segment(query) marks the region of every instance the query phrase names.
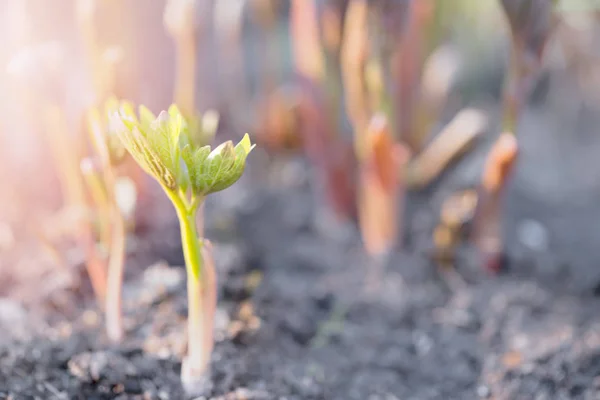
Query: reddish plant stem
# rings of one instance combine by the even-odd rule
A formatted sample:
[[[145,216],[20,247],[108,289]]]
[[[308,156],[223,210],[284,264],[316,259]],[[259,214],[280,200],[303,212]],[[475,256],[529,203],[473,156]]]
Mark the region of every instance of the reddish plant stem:
[[[395,54],[394,67],[395,77],[398,83],[396,99],[398,99],[397,110],[398,119],[397,123],[400,131],[400,137],[409,147],[412,153],[416,154],[422,146],[423,139],[419,133],[415,131],[415,120],[417,104],[420,89],[419,85],[422,66],[424,60],[423,48],[425,41],[424,28],[433,16],[433,8],[430,0],[411,1],[409,8],[408,25],[400,43],[400,50]]]
[[[518,150],[516,138],[511,132],[503,132],[490,151],[484,170],[483,177],[478,192],[478,198],[474,221],[473,240],[478,249],[486,270],[496,274],[501,268],[501,262],[503,250],[501,223],[503,193],[517,158]]]
[[[305,78],[299,77],[301,92],[299,109],[303,135],[303,141],[307,155],[315,167],[317,181],[322,182],[325,192],[325,197],[339,218],[346,219],[353,219],[356,215],[355,188],[354,181],[355,163],[354,152],[351,146],[337,139],[329,133],[333,129],[331,120],[326,113],[326,108],[322,101],[322,97],[312,83]]]

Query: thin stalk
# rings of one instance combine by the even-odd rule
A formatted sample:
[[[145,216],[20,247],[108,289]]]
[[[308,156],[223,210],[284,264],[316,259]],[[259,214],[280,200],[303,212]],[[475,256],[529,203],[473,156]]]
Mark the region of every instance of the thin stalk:
[[[203,287],[204,305],[203,316],[204,338],[203,349],[205,357],[204,365],[208,366],[210,362],[210,357],[213,351],[214,345],[214,319],[216,310],[217,298],[217,280],[213,254],[212,245],[208,240],[204,240],[202,245],[203,269]],[[202,241],[202,237],[198,240]]]
[[[119,342],[123,336],[122,305],[122,292],[125,256],[126,226],[123,215],[119,207],[116,195],[116,186],[117,180],[115,171],[111,160],[110,151],[106,143],[106,133],[100,123],[97,114],[91,113],[88,118],[88,128],[93,146],[100,159],[102,171],[103,186],[107,201],[104,207],[102,207],[100,219],[106,220],[111,227],[106,244],[109,250],[107,270],[108,271],[107,284],[108,284],[105,302],[106,331],[109,339],[115,342]]]
[[[524,59],[525,49],[522,41],[515,38],[512,45],[506,81],[504,86],[503,101],[503,115],[502,126],[504,131],[515,134],[517,122],[525,101],[528,95],[530,85],[528,84],[526,72],[524,68]]]
[[[106,186],[96,164],[89,158],[85,158],[81,163],[80,167],[82,175],[91,197],[92,202],[98,211],[99,216],[97,219],[100,241],[107,250],[111,242],[110,211],[111,205]]]
[[[122,292],[124,268],[126,231],[123,218],[116,204],[113,204],[112,211],[112,221],[113,225],[112,230],[108,268],[107,290],[105,308],[106,306],[106,324],[107,334],[110,340],[117,342],[121,340],[123,336],[122,305]]]
[[[503,249],[501,226],[501,208],[504,190],[517,158],[518,148],[516,138],[513,133],[506,132],[501,134],[489,153],[481,183],[478,189],[478,198],[474,221],[473,239],[483,260],[484,265],[489,272],[496,273],[501,269],[501,257]]]
[[[425,42],[424,31],[432,15],[431,1],[412,1],[409,8],[408,23],[403,34],[399,48],[395,56],[394,67],[395,77],[398,81],[397,94],[397,122],[401,139],[408,144],[413,154],[418,153],[422,146],[421,133],[416,131],[415,117],[418,113],[418,100],[420,89],[420,78],[423,60],[423,49]]]
[[[180,224],[181,237],[187,274],[188,308],[188,354],[182,365],[182,380],[187,389],[193,391],[206,382],[207,374],[214,341],[213,335],[214,315],[216,304],[216,277],[212,255],[212,247],[204,245],[204,241],[199,238],[197,225],[199,205],[203,202],[199,200],[192,200],[189,204],[177,194],[167,191],[168,195],[174,203]]]
[[[366,0],[352,0],[349,4],[345,17],[344,28],[344,36],[341,51],[342,76],[346,94],[346,111],[354,127],[354,145],[357,158],[362,159],[365,152],[365,135],[369,120],[369,114],[367,90],[364,76],[368,50],[367,16],[368,12]]]
[[[126,229],[124,219],[118,206],[116,198],[115,189],[116,180],[111,165],[106,165],[104,169],[104,178],[111,201],[111,208],[110,219],[112,223],[112,227],[108,267],[108,283],[106,301],[105,305],[106,309],[106,326],[108,337],[115,342],[121,341],[123,334],[122,307],[122,291],[124,270],[125,252]]]
[[[399,235],[399,223],[400,216],[399,202],[403,193],[402,180],[397,176],[407,157],[400,145],[394,144],[386,117],[380,112],[373,117],[368,129],[365,157],[360,164],[358,199],[359,209],[359,224],[365,249],[370,255],[375,256],[388,253],[393,247]]]
[[[342,93],[343,93],[343,88],[340,64],[341,45],[343,30],[343,23],[344,11],[338,7],[334,7],[330,4],[326,4],[324,9],[319,17],[320,24],[319,24],[324,65],[324,82],[328,98],[328,107],[335,116],[334,120],[335,124],[335,130],[329,134],[335,135],[342,131],[344,105]]]
[[[187,271],[188,309],[188,366],[192,375],[203,374],[206,368],[206,360],[207,356],[204,352],[204,342],[205,344],[203,325],[203,308],[202,283],[200,277],[202,266],[201,245],[198,239],[196,224],[196,215],[195,210],[191,212],[178,212],[180,222],[181,236]]]
[[[92,228],[87,209],[84,184],[80,174],[78,155],[78,147],[73,148],[72,141],[67,137],[68,129],[65,113],[57,106],[51,105],[46,108],[44,117],[50,138],[49,142],[59,170],[59,176],[63,189],[66,205],[78,213],[78,221],[77,232],[81,245],[84,249],[86,261],[86,268],[97,300],[102,303],[105,299],[107,279],[103,263],[97,251]]]

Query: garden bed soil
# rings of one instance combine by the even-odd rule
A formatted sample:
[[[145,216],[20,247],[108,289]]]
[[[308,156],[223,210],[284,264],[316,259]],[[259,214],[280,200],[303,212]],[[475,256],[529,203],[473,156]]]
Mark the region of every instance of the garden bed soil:
[[[215,243],[220,297],[216,326],[217,343],[212,360],[213,389],[206,399],[386,400],[469,399],[600,399],[600,302],[593,291],[598,281],[593,248],[599,231],[583,221],[595,211],[584,204],[566,210],[558,203],[548,205],[532,194],[529,176],[546,176],[544,161],[526,156],[544,153],[543,144],[532,154],[528,143],[539,143],[539,137],[553,135],[533,123],[523,136],[524,149],[507,202],[507,236],[509,249],[505,271],[494,277],[479,273],[466,248],[454,269],[441,269],[430,260],[431,236],[441,201],[452,192],[475,181],[490,138],[438,182],[435,190],[410,195],[406,219],[406,251],[393,255],[378,278],[354,231],[323,229],[322,216],[315,216],[309,169],[302,159],[275,159],[267,169],[263,153],[258,149],[246,176],[229,190],[214,196],[207,206],[207,236]],[[176,220],[169,204],[157,192],[150,225],[131,245],[125,291],[126,338],[121,345],[109,345],[102,328],[102,316],[94,303],[80,262],[68,270],[43,271],[40,266],[49,264],[39,247],[22,240],[2,258],[0,316],[0,399],[185,399],[179,381],[180,360],[185,351],[186,312],[185,277]],[[522,221],[529,220],[529,233],[521,241]],[[577,241],[578,254],[560,252]],[[580,148],[562,148],[566,158]],[[535,109],[524,121],[537,121]],[[562,187],[554,186],[555,193],[562,194]]]

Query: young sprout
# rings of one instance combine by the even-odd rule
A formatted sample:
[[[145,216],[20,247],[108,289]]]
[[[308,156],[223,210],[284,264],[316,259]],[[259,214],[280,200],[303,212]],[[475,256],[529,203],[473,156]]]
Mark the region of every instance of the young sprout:
[[[344,26],[344,36],[341,51],[341,67],[345,90],[346,112],[354,128],[354,138],[355,150],[360,159],[364,146],[364,133],[369,122],[367,91],[364,76],[368,54],[368,32],[367,19],[368,15],[367,0],[351,0],[346,11]]]
[[[108,251],[107,275],[107,292],[105,302],[106,324],[107,334],[110,340],[117,342],[121,340],[123,336],[122,307],[122,290],[125,255],[126,227],[124,218],[117,201],[117,181],[116,166],[125,158],[125,149],[116,135],[107,129],[98,109],[92,108],[87,115],[88,130],[93,148],[99,161],[101,182],[106,198],[93,197],[97,198],[96,207],[100,213],[99,218],[101,225],[108,224],[108,235],[103,241]],[[105,115],[117,110],[118,104],[117,100],[111,99],[105,105]],[[94,184],[88,185],[93,188]]]
[[[111,234],[111,226],[109,217],[110,213],[110,203],[102,175],[102,171],[97,159],[90,157],[85,157],[80,164],[80,170],[92,201],[97,211],[98,217],[95,219],[98,225],[100,242],[105,250],[109,246]]]
[[[375,257],[388,254],[395,244],[398,234],[400,180],[399,173],[408,156],[401,145],[394,143],[387,119],[383,114],[377,112],[371,120],[366,135],[364,159],[360,173],[359,198],[359,219],[365,247],[368,253]]]
[[[557,21],[553,8],[555,1],[515,0],[500,0],[510,27],[511,37],[511,51],[508,70],[504,85],[502,133],[493,146],[488,156],[478,193],[479,197],[474,221],[473,240],[481,255],[485,266],[492,272],[496,272],[500,269],[503,246],[501,238],[501,210],[503,189],[509,179],[518,154],[518,145],[515,135],[518,121],[541,70],[544,50]]]
[[[247,134],[235,147],[231,141],[224,142],[212,150],[210,146],[198,146],[191,140],[188,123],[176,106],[172,105],[168,112],[162,111],[157,118],[144,106],[139,106],[139,117],[135,112],[133,106],[126,102],[122,102],[118,111],[111,115],[111,125],[122,141],[126,149],[146,172],[158,181],[175,208],[180,223],[181,237],[188,278],[188,353],[182,365],[181,375],[183,384],[189,392],[201,391],[209,381],[209,366],[213,343],[213,322],[216,299],[216,276],[212,259],[212,248],[198,235],[197,211],[209,194],[226,189],[237,181],[244,172],[247,156],[253,147]]]
[[[489,154],[485,165],[481,183],[478,192],[478,198],[474,222],[473,239],[478,249],[487,270],[496,273],[501,269],[503,246],[501,238],[501,207],[502,195],[517,158],[518,148],[516,137],[512,133],[506,132],[501,134],[493,146]]]

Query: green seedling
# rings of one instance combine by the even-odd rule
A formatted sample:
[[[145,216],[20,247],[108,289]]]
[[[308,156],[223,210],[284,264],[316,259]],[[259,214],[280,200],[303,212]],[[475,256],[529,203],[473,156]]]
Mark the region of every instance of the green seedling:
[[[195,392],[208,382],[210,358],[213,346],[212,340],[216,299],[216,281],[211,248],[198,234],[203,229],[197,225],[197,212],[209,194],[223,190],[235,183],[243,174],[247,157],[253,147],[247,134],[236,146],[229,140],[212,149],[209,145],[199,146],[191,140],[188,122],[175,105],[156,116],[144,106],[140,106],[138,116],[130,103],[122,102],[118,111],[113,113],[110,119],[112,128],[118,135],[127,150],[144,170],[158,182],[173,205],[179,219],[182,243],[187,272],[188,292],[188,353],[182,365],[182,382],[188,391]]]

